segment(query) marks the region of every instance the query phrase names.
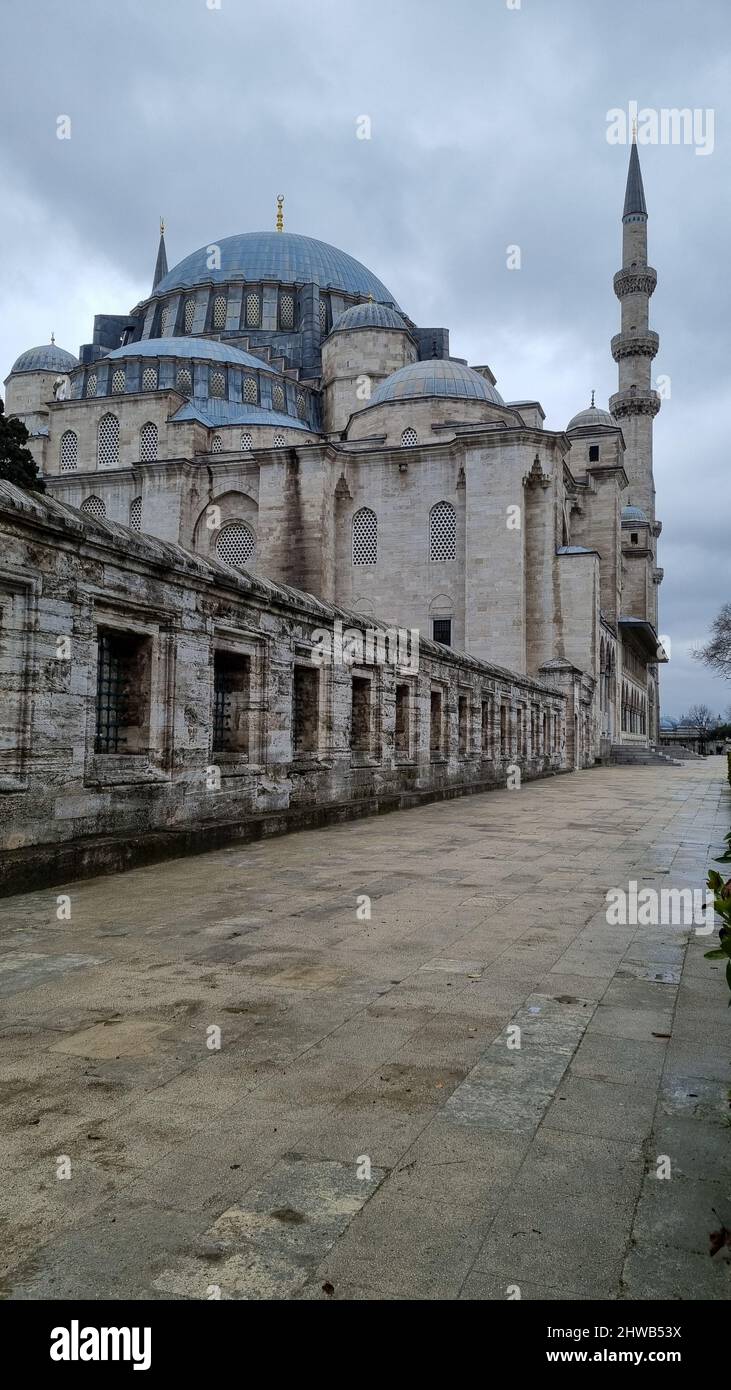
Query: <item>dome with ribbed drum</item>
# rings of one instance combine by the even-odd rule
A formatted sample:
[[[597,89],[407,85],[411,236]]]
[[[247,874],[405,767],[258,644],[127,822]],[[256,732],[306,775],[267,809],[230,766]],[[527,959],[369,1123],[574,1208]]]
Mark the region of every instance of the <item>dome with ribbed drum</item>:
[[[372,394],[370,406],[387,402],[418,398],[441,397],[476,400],[500,406],[505,404],[499,393],[486,378],[465,364],[453,359],[432,359],[413,363],[401,368],[385,379]]]
[[[276,231],[241,233],[218,240],[193,252],[172,268],[155,286],[155,295],[161,295],[202,284],[222,284],[239,279],[248,282],[269,282],[298,285],[316,284],[319,288],[356,296],[371,296],[378,302],[398,307],[392,293],[370,270],[348,254],[326,243],[304,235]],[[211,268],[213,247],[218,251],[215,268]]]
[[[78,359],[71,353],[52,343],[34,347],[23,352],[15,361],[11,370],[11,375],[16,373],[47,372],[70,373],[78,364]]]
[[[401,315],[389,306],[372,301],[352,306],[336,318],[331,333],[369,328],[384,329],[405,332],[409,331],[407,325]]]

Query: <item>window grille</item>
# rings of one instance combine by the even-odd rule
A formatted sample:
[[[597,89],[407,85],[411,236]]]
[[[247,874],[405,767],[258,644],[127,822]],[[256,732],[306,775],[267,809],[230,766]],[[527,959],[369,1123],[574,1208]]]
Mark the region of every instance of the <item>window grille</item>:
[[[253,328],[259,328],[261,324],[261,308],[259,295],[252,292],[246,295],[245,310],[245,317],[246,327]]]
[[[188,335],[192,332],[195,308],[195,301],[192,299],[188,299],[185,304],[184,315],[184,330]]]
[[[216,554],[218,559],[235,568],[241,568],[245,566],[253,554],[255,546],[255,535],[249,527],[240,523],[232,523],[224,526],[219,533],[216,543]]]
[[[244,377],[243,388],[243,399],[246,404],[257,404],[258,400],[257,378],[250,376]]]
[[[325,298],[321,297],[319,301],[319,317],[321,338],[327,336],[328,324],[327,302]]]
[[[240,447],[243,450],[251,450],[253,446],[253,442],[251,433],[245,432],[241,434]]]
[[[279,308],[279,328],[286,331],[294,329],[294,310],[295,308],[293,295],[285,293],[280,295]]]
[[[220,434],[214,434],[211,447],[212,453],[219,453],[223,451],[223,441]]]
[[[214,300],[213,311],[213,325],[214,329],[224,329],[226,324],[227,310],[227,300],[225,295],[217,295]]]
[[[433,619],[433,640],[445,646],[451,646],[451,635],[452,621],[449,617],[448,619]]]
[[[272,392],[272,402],[274,411],[283,412],[285,409],[285,395],[284,388],[279,384],[275,382]]]
[[[104,502],[98,496],[92,495],[85,499],[82,503],[80,509],[84,512],[99,519],[104,519],[106,516],[106,510]]]
[[[190,369],[186,368],[180,368],[177,373],[176,381],[177,389],[184,394],[192,394],[192,374]]]
[[[110,467],[119,463],[119,422],[116,416],[108,414],[100,420],[98,430],[98,467]]]
[[[147,367],[143,370],[142,377],[142,388],[144,391],[157,389],[158,380],[157,367]]]
[[[283,434],[279,433],[274,435],[273,442],[273,447],[284,447],[286,442]]]
[[[432,510],[430,514],[430,560],[438,562],[456,560],[456,515],[454,507],[450,504],[445,502],[440,502]]]
[[[63,433],[60,444],[60,467],[61,471],[68,471],[75,470],[78,465],[78,441],[76,432],[68,430]]]
[[[300,392],[297,396],[297,414],[300,419],[306,419],[307,412],[306,399],[304,393]]]
[[[157,426],[151,422],[147,422],[142,427],[140,431],[140,460],[144,462],[157,460],[158,455],[158,433]]]
[[[93,372],[87,377],[86,388],[86,397],[94,397],[97,393],[97,374]]]
[[[352,525],[352,565],[372,565],[377,563],[377,518],[375,512],[368,508],[363,508],[354,514]]]
[[[416,432],[412,427],[408,427],[403,430],[401,437],[401,444],[405,447],[412,447],[418,444],[418,437]]]
[[[131,529],[137,531],[141,531],[142,509],[142,498],[137,496],[132,502],[130,506],[129,523]]]
[[[111,389],[113,394],[123,393],[125,390],[125,369],[118,369],[113,371]]]
[[[218,370],[211,370],[209,377],[209,393],[211,397],[220,398],[225,398],[226,381],[225,372]]]

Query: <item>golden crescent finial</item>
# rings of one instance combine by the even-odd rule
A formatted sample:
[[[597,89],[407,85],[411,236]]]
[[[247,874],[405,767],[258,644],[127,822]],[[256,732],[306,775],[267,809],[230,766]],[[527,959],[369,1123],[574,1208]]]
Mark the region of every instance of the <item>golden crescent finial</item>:
[[[165,224],[163,216],[161,214],[160,221],[160,236],[164,235],[165,231]]]
[[[283,208],[284,200],[284,195],[280,193],[277,197],[277,204],[276,227],[277,232],[283,232],[284,228]]]

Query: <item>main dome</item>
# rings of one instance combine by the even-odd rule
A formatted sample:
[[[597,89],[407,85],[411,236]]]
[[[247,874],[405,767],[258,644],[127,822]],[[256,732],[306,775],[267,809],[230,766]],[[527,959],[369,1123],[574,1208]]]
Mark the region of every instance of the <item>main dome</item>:
[[[326,243],[300,234],[280,232],[248,232],[227,237],[198,249],[175,265],[155,287],[155,295],[161,295],[207,283],[225,283],[237,279],[252,282],[269,281],[290,284],[316,284],[321,288],[363,297],[370,295],[377,301],[398,307],[392,294],[372,272],[348,254]],[[214,245],[220,252],[220,267],[210,269],[211,250]]]
[[[414,363],[401,368],[385,379],[372,394],[369,404],[373,405],[385,402],[420,397],[446,397],[481,400],[496,405],[504,405],[503,399],[487,379],[467,365],[451,359],[431,359]]]

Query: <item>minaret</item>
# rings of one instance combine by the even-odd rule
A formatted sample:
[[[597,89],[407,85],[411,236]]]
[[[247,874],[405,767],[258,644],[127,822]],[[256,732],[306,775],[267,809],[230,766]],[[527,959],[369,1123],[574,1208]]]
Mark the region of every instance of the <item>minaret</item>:
[[[168,267],[164,235],[165,231],[164,219],[160,218],[160,238],[152,285],[152,293],[160,282],[168,274]]]
[[[657,282],[656,271],[647,263],[647,212],[635,132],[633,132],[623,216],[623,268],[614,276],[614,291],[621,303],[621,332],[612,339],[611,348],[614,359],[618,364],[618,392],[609,400],[610,410],[622,429],[626,443],[625,467],[629,480],[626,501],[641,507],[653,524],[655,520],[655,493],[653,473],[653,420],[660,407],[660,399],[651,386],[651,364],[659,349],[659,336],[649,329],[649,301]]]

